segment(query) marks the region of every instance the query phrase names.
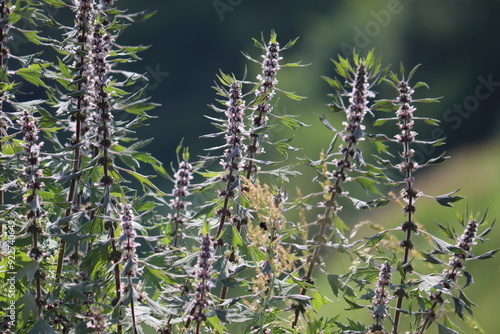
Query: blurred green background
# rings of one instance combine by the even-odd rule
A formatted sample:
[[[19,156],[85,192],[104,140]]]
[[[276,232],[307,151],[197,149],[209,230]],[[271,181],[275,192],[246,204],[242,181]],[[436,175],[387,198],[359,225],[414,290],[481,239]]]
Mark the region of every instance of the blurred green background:
[[[147,9],[158,11],[149,21],[132,26],[121,38],[120,43],[151,45],[142,55],[143,61],[130,65],[138,72],[147,73],[151,84],[147,92],[153,101],[163,105],[150,113],[158,117],[142,134],[156,139],[149,148],[165,165],[174,159],[175,148],[182,138],[194,155],[202,154],[204,148],[214,145],[213,140],[200,140],[199,136],[214,130],[204,115],[213,113],[206,105],[214,103],[215,95],[212,86],[219,69],[241,78],[247,64],[251,80],[259,70],[257,65],[248,63],[241,53],[246,52],[258,59],[260,51],[252,46],[252,38],[260,39],[261,33],[267,38],[274,28],[282,45],[291,39],[301,37],[294,48],[282,53],[285,62],[301,61],[311,65],[306,68],[284,69],[279,73],[280,87],[308,98],[300,102],[281,98],[277,112],[300,115],[300,120],[313,126],[297,130],[292,145],[302,147],[307,157],[316,158],[322,148],[327,147],[332,134],[323,129],[315,114],[328,114],[329,90],[321,75],[334,76],[333,66],[329,59],[348,54],[354,46],[363,54],[374,46],[385,64],[393,64],[392,70],[397,71],[400,60],[409,69],[418,64],[422,64],[414,80],[428,82],[430,89],[421,88],[415,97],[443,97],[439,104],[418,105],[418,114],[442,119],[441,132],[425,126],[417,129],[423,140],[447,136],[446,150],[453,158],[443,166],[428,169],[417,176],[417,189],[436,196],[462,187],[461,194],[468,198],[456,206],[456,210],[463,211],[467,205],[476,212],[490,207],[490,217],[500,217],[499,139],[500,119],[500,64],[498,34],[500,30],[500,2],[491,0],[479,1],[466,0],[336,1],[315,0],[303,1],[234,0],[200,1],[119,0],[116,4],[133,12]],[[496,258],[470,266],[475,278],[475,284],[467,289],[477,304],[476,317],[486,333],[498,333],[500,321],[497,315],[500,296],[500,261]],[[417,204],[417,219],[431,231],[434,219],[455,225],[454,210],[439,207],[429,199]],[[403,216],[393,213],[400,208],[394,205],[378,212],[363,215],[353,220],[368,219],[385,226],[398,226]],[[495,229],[488,244],[479,246],[483,251],[499,245],[499,230]],[[417,152],[422,160],[436,155],[439,151],[429,152],[420,147]],[[306,190],[313,176],[306,174],[298,180]],[[455,324],[473,334],[460,319]],[[335,272],[335,263],[330,263],[331,270]],[[331,292],[326,289],[325,294],[333,298]]]

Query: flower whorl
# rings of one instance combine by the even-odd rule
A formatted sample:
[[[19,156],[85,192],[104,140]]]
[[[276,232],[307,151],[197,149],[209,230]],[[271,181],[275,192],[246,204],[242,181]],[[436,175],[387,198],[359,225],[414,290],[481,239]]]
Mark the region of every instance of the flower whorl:
[[[174,246],[177,246],[178,240],[178,234],[179,226],[185,223],[186,219],[182,213],[191,203],[184,200],[190,193],[189,190],[190,182],[193,178],[192,174],[193,166],[186,161],[181,161],[178,169],[174,175],[174,188],[172,193],[173,199],[170,200],[170,206],[174,211],[173,215],[169,215],[170,220],[175,226],[172,235],[175,235]]]
[[[90,49],[92,30],[92,23],[95,17],[95,0],[80,0],[75,2],[76,8],[76,25],[75,29],[76,35],[74,39],[74,49],[72,52],[75,57],[74,67],[77,71],[72,80],[77,84],[77,90],[85,93],[80,96],[74,98],[76,101],[76,107],[77,113],[71,116],[71,121],[83,122],[78,126],[84,134],[89,129],[88,124],[83,123],[89,116],[90,99],[88,91],[91,84],[92,69],[90,59]],[[77,133],[75,140],[80,141],[80,133]]]
[[[269,102],[275,94],[275,87],[278,82],[276,77],[277,73],[280,68],[279,61],[283,58],[279,56],[280,47],[278,42],[271,40],[268,44],[265,55],[262,55],[263,60],[261,65],[262,67],[262,74],[258,75],[257,78],[261,85],[256,93],[258,99],[263,99],[255,108],[256,114],[252,120],[253,129],[249,135],[253,142],[246,147],[246,149],[250,158],[248,164],[245,168],[247,172],[247,178],[249,178],[251,174],[257,170],[257,168],[251,159],[257,154],[264,153],[263,148],[258,146],[258,140],[259,136],[256,132],[257,129],[263,127],[268,121],[268,115],[271,111],[271,105]]]
[[[228,209],[229,199],[235,197],[234,189],[239,185],[239,177],[238,172],[241,166],[240,163],[242,152],[241,148],[245,132],[244,125],[244,116],[245,106],[242,98],[241,83],[235,80],[229,84],[229,91],[227,105],[227,109],[224,111],[227,118],[225,136],[227,149],[224,152],[224,159],[221,163],[226,172],[220,179],[227,184],[225,188],[219,192],[219,197],[224,198],[224,206],[216,212],[221,217],[217,233],[218,237],[222,232],[226,218],[231,217],[230,209]]]
[[[39,166],[41,161],[40,150],[44,143],[38,141],[39,137],[39,130],[35,121],[28,111],[24,110],[21,114],[21,116],[18,122],[22,131],[25,133],[23,138],[25,142],[24,149],[26,155],[23,159],[25,166],[23,174],[26,180],[26,188],[29,190],[36,191],[44,187],[44,183],[38,180],[42,176],[42,172]]]
[[[345,127],[343,139],[347,146],[345,147],[341,146],[342,159],[336,159],[335,162],[338,168],[333,174],[335,180],[335,186],[331,187],[330,192],[334,193],[339,191],[339,187],[340,182],[346,181],[347,177],[345,170],[352,169],[350,159],[354,157],[356,152],[355,146],[360,139],[364,126],[361,124],[366,114],[369,110],[368,106],[368,98],[375,95],[369,90],[368,77],[366,67],[362,62],[358,67],[352,87],[352,91],[348,94],[349,98],[349,106],[346,110],[347,116],[347,122],[343,123]]]
[[[445,279],[450,280],[455,280],[460,274],[456,271],[465,269],[465,262],[467,258],[471,256],[471,248],[476,244],[475,239],[477,235],[478,223],[476,220],[470,220],[463,233],[458,239],[457,247],[459,247],[464,252],[454,254],[449,263],[450,268],[444,270]]]
[[[381,267],[380,269],[375,291],[375,296],[372,303],[371,312],[372,316],[376,322],[376,323],[369,328],[373,331],[378,331],[383,329],[381,323],[384,318],[388,315],[387,306],[389,302],[389,293],[387,290],[391,283],[391,271],[392,269],[390,264],[387,260]]]
[[[138,257],[136,253],[136,248],[141,245],[135,242],[136,233],[133,224],[133,216],[130,205],[125,205],[123,208],[123,213],[121,217],[121,221],[122,235],[120,239],[122,242],[121,248],[123,249],[122,257],[122,261],[124,265],[122,273],[127,276],[135,276],[137,272],[137,267]]]
[[[97,141],[95,144],[101,153],[99,162],[104,168],[104,174],[99,183],[105,187],[112,184],[113,178],[107,172],[108,165],[111,163],[111,158],[109,155],[109,149],[113,144],[112,136],[113,132],[110,123],[113,119],[111,111],[112,107],[109,94],[106,90],[109,82],[108,75],[110,67],[108,59],[109,53],[109,48],[111,41],[111,37],[106,30],[104,24],[95,24],[92,36],[91,50],[92,58],[93,80],[93,101],[95,110],[94,115],[94,120],[96,124],[96,135]]]
[[[243,121],[245,107],[242,99],[241,84],[235,81],[236,82],[231,83],[229,93],[229,99],[227,103],[227,109],[225,113],[227,120],[227,126],[226,124],[227,131],[225,135],[226,142],[229,148],[225,150],[225,157],[228,161],[223,163],[225,169],[231,172],[239,169],[238,161],[241,156],[241,146],[243,139],[243,134],[245,133]]]
[[[211,280],[213,271],[212,264],[214,260],[214,240],[209,234],[203,236],[200,250],[198,253],[198,260],[195,271],[196,278],[198,281],[195,286],[194,307],[194,313],[192,313],[193,320],[197,322],[203,322],[206,318],[205,311],[207,310],[211,303],[209,299],[210,291],[214,286]]]
[[[4,58],[8,56],[9,51],[5,44],[9,39],[8,32],[12,24],[8,20],[11,13],[11,9],[9,1],[4,0],[0,2],[0,19],[6,24],[0,28],[0,57]]]
[[[185,209],[190,203],[182,200],[190,194],[189,190],[190,182],[193,178],[192,174],[193,166],[186,161],[182,161],[179,165],[179,168],[174,175],[174,179],[175,183],[172,195],[175,198],[170,201],[170,206],[178,212]],[[179,217],[177,221],[174,217],[174,223],[184,223],[184,220]]]

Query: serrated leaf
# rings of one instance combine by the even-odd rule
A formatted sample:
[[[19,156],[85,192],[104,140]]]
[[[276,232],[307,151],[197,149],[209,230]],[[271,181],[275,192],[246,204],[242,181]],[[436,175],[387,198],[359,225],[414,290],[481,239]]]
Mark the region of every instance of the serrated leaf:
[[[346,281],[342,276],[333,274],[329,274],[327,277],[329,283],[332,290],[336,297],[339,297],[339,291],[344,293],[342,294],[351,297],[356,297],[354,290]]]
[[[296,117],[288,115],[283,115],[285,116],[281,116],[277,117],[281,122],[284,125],[289,128],[293,130],[296,130],[301,127],[305,127],[308,126],[308,125],[304,123],[297,120]]]
[[[349,305],[351,307],[345,310],[350,310],[361,309],[365,308],[365,306],[357,303],[353,301],[348,299],[349,298],[344,297],[344,299]]]
[[[343,89],[342,84],[337,80],[339,79],[334,79],[324,76],[321,77],[333,88],[338,91],[342,91]]]

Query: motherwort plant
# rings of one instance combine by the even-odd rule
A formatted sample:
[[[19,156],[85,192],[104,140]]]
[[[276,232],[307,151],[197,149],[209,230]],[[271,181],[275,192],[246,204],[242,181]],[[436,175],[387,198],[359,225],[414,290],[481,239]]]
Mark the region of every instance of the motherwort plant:
[[[296,39],[282,45],[273,30],[268,39],[254,40],[261,57],[245,56],[255,68],[249,67],[254,79],[219,72],[214,89],[219,98],[207,117],[217,130],[202,137],[214,146],[206,148],[206,156],[194,158],[179,144],[170,176],[157,158],[142,150],[152,139],[137,138],[135,131],[152,117],[146,113],[156,105],[143,96],[148,82],[144,75],[124,70],[123,64],[140,60],[138,53],[148,47],[120,45],[126,27],[151,16],[152,12],[131,13],[119,8],[121,1],[69,0],[13,1],[0,1],[0,279],[0,328],[3,333],[219,333],[269,334],[274,333],[465,333],[474,306],[463,290],[474,283],[468,262],[492,258],[496,249],[476,256],[474,249],[492,230],[484,215],[458,215],[464,232],[458,233],[451,223],[436,225],[450,240],[439,239],[424,216],[418,216],[428,197],[447,207],[463,198],[454,192],[432,197],[415,187],[419,169],[446,161],[445,154],[421,162],[416,160],[416,145],[443,145],[443,140],[423,141],[417,131],[422,125],[438,125],[437,119],[422,117],[416,106],[437,100],[415,98],[417,88],[428,86],[412,82],[417,66],[407,76],[402,66],[399,74],[389,72],[375,52],[334,60],[336,78],[324,77],[331,89],[333,115],[318,117],[332,135],[319,155],[293,147],[291,133],[307,126],[294,115],[285,114],[279,103],[279,96],[299,100],[303,98],[281,88],[283,70],[303,65],[283,61]],[[398,204],[403,208],[395,217],[403,223],[396,228],[384,221],[357,222],[349,209],[369,209]],[[8,51],[13,31],[26,38],[34,54],[15,55]],[[376,93],[385,82],[396,90],[392,97]],[[314,178],[299,173],[301,160],[316,173]],[[377,229],[377,234],[356,239],[368,226]],[[22,20],[39,25],[30,30],[20,28]],[[171,183],[153,182],[153,176],[162,176]],[[343,312],[345,308],[363,310],[353,315]],[[299,188],[308,181],[311,193]],[[458,318],[467,319],[460,326],[452,322]],[[145,175],[144,170],[154,171],[157,175]],[[338,298],[332,301],[327,297],[330,292]]]

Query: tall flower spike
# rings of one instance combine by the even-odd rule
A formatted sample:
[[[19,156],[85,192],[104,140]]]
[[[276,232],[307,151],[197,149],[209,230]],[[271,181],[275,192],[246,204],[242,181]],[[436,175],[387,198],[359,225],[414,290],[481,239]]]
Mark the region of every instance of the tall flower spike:
[[[465,228],[464,232],[458,239],[457,247],[461,249],[463,252],[454,253],[453,257],[449,260],[448,268],[443,271],[443,278],[440,284],[444,289],[452,289],[452,283],[456,281],[460,274],[465,268],[465,262],[471,255],[471,248],[476,244],[475,241],[479,224],[475,219],[470,220]],[[415,332],[417,334],[422,334],[427,328],[431,321],[435,316],[435,311],[436,307],[444,302],[443,297],[443,292],[441,289],[434,292],[430,297],[433,302],[432,306],[426,313],[421,323],[419,331]]]
[[[0,29],[0,70],[8,74],[8,69],[5,63],[9,55],[9,51],[6,45],[9,39],[9,31],[12,24],[9,18],[11,11],[10,2],[5,0],[0,2],[0,21],[2,21],[4,25]],[[4,144],[3,140],[8,134],[8,129],[12,127],[12,123],[11,121],[4,112],[4,102],[8,97],[8,93],[0,90],[0,152],[2,152]],[[4,205],[4,191],[0,189],[0,205]],[[3,223],[0,223],[0,236],[3,231]],[[2,79],[0,79],[0,83],[7,83]],[[5,168],[2,163],[1,168]]]
[[[89,91],[91,84],[90,44],[92,29],[92,24],[95,14],[94,8],[95,4],[94,0],[75,0],[75,12],[76,24],[74,28],[74,36],[72,48],[72,53],[75,59],[73,65],[76,72],[73,76],[73,84],[76,86],[73,92],[76,96],[72,98],[72,102],[74,111],[70,116],[70,121],[75,123],[74,129],[74,133],[71,140],[74,152],[72,173],[76,174],[80,171],[82,158],[82,149],[83,145],[80,144],[84,135],[90,129],[88,120],[90,116],[90,95]],[[66,201],[70,204],[65,214],[67,218],[72,214],[75,208],[79,207],[78,200],[76,195],[77,191],[78,177],[72,177]],[[56,281],[59,279],[62,272],[66,246],[65,240],[61,240],[60,245],[56,271]],[[65,225],[62,230],[68,232],[69,226]],[[74,254],[78,253],[76,244]]]
[[[130,205],[125,205],[123,208],[123,213],[121,217],[121,221],[122,235],[120,239],[122,243],[121,247],[123,251],[122,256],[123,268],[122,272],[125,276],[134,277],[137,273],[137,269],[138,257],[136,253],[136,248],[141,245],[135,241],[136,233],[133,224],[133,218],[132,209]]]
[[[44,187],[44,183],[40,179],[42,176],[42,169],[39,168],[42,160],[40,156],[40,149],[43,145],[43,142],[39,142],[39,129],[33,117],[27,110],[21,111],[21,116],[18,122],[23,133],[24,131],[24,138],[25,143],[23,147],[25,154],[23,158],[25,165],[23,172],[27,196],[26,197],[26,202],[29,208],[27,216],[28,222],[28,231],[32,236],[32,247],[27,255],[39,263],[45,255],[39,245],[39,237],[42,232],[42,228],[40,224],[40,220],[43,216],[41,201],[38,191]],[[42,274],[38,268],[35,275],[36,299],[38,303],[42,303],[42,291],[41,282]],[[43,319],[43,307],[39,306],[38,311],[38,316]]]
[[[389,295],[388,288],[391,283],[391,271],[392,269],[390,264],[387,260],[380,268],[379,275],[375,291],[375,295],[373,299],[371,310],[372,317],[374,318],[375,322],[370,328],[371,332],[375,332],[383,330],[382,320],[388,315],[387,306],[389,302]]]
[[[368,99],[374,96],[374,93],[370,91],[370,85],[367,81],[375,74],[369,74],[369,69],[364,60],[360,60],[357,65],[354,78],[350,80],[351,91],[346,94],[349,98],[349,106],[345,109],[347,120],[344,124],[343,138],[345,146],[341,145],[340,150],[341,157],[333,161],[337,165],[337,170],[332,174],[333,178],[330,186],[328,190],[329,198],[323,205],[325,208],[323,215],[318,215],[317,223],[320,227],[319,232],[315,235],[314,239],[324,244],[327,227],[331,224],[333,220],[331,216],[335,216],[337,211],[341,209],[336,200],[338,195],[342,195],[341,183],[347,180],[347,176],[346,171],[352,169],[352,165],[351,161],[356,155],[358,143],[361,139],[363,127],[362,122],[366,114],[370,110],[368,107]],[[316,264],[319,258],[321,247],[315,247],[310,257],[309,267],[305,275],[302,279],[306,281],[311,279]],[[294,320],[291,327],[297,326],[301,309],[296,306]],[[300,295],[305,295],[308,289],[304,287],[300,291]]]
[[[412,267],[409,262],[410,251],[413,247],[412,237],[412,233],[417,232],[417,226],[414,221],[414,214],[416,210],[415,203],[420,194],[418,190],[414,188],[414,181],[413,172],[418,168],[418,164],[414,160],[414,151],[410,146],[415,140],[417,133],[413,131],[414,119],[413,115],[416,109],[411,104],[414,91],[409,84],[409,80],[413,74],[410,74],[408,79],[403,78],[398,82],[393,84],[398,92],[397,100],[392,102],[399,106],[396,112],[396,116],[398,121],[398,126],[401,132],[395,136],[396,140],[403,145],[403,151],[401,155],[403,161],[395,167],[404,173],[406,186],[401,192],[401,197],[405,200],[407,204],[403,209],[406,219],[402,226],[402,231],[406,234],[405,239],[400,242],[400,246],[404,249],[404,256],[402,262],[403,267],[406,272],[412,272]],[[401,314],[401,307],[406,294],[401,291],[397,300],[394,326],[396,332]],[[403,276],[401,279],[401,287],[405,283]]]
[[[112,106],[110,101],[110,97],[106,89],[108,85],[108,74],[110,67],[108,63],[109,47],[111,42],[111,38],[102,24],[96,24],[93,31],[91,48],[92,54],[94,102],[95,110],[94,117],[96,124],[96,135],[97,141],[96,145],[100,153],[99,163],[104,167],[104,174],[101,179],[100,183],[107,189],[113,181],[112,177],[108,173],[108,166],[111,162],[111,158],[109,155],[109,149],[113,144],[112,137],[113,133],[110,124],[113,119],[111,111]]]
[[[230,79],[227,106],[225,113],[227,119],[225,136],[227,149],[224,152],[224,158],[221,163],[226,171],[222,179],[226,184],[225,189],[219,192],[219,197],[224,198],[223,206],[218,212],[220,218],[219,225],[216,236],[218,238],[222,232],[226,219],[230,218],[229,200],[236,196],[235,191],[239,189],[240,177],[237,172],[241,169],[240,165],[243,137],[245,133],[243,121],[244,115],[245,105],[242,98],[241,83],[234,79]]]
[[[175,185],[172,194],[173,199],[170,202],[170,207],[175,211],[171,219],[171,220],[174,225],[174,231],[172,232],[172,236],[175,236],[174,243],[175,248],[178,243],[178,234],[179,226],[185,223],[186,219],[182,214],[186,209],[187,206],[191,204],[183,199],[190,194],[189,190],[190,182],[193,178],[192,173],[193,168],[191,164],[186,161],[181,161],[178,169],[174,175],[174,179]]]
[[[80,92],[87,92],[91,83],[91,66],[89,57],[92,31],[92,25],[95,15],[95,4],[94,0],[81,0],[76,2],[76,36],[74,40],[76,49],[72,52],[75,56],[74,68],[78,71],[74,78],[74,82],[77,83],[77,90]],[[76,131],[74,141],[79,142],[82,135],[88,131],[88,126],[85,121],[89,116],[90,99],[88,93],[84,93],[74,98],[76,105],[76,112],[72,117],[72,121],[76,121]]]
[[[185,328],[188,328],[193,320],[197,325],[196,333],[199,333],[201,324],[207,319],[206,313],[211,304],[210,298],[210,291],[214,286],[211,280],[213,272],[212,264],[214,260],[214,238],[207,234],[202,239],[200,250],[198,253],[198,261],[194,272],[197,280],[192,308],[190,312],[189,317],[185,324]]]
[[[256,114],[252,121],[253,131],[250,131],[250,137],[252,142],[246,149],[249,158],[246,167],[245,165],[246,177],[250,178],[251,174],[257,171],[256,167],[253,163],[253,158],[258,154],[263,152],[263,148],[259,148],[259,134],[255,132],[259,128],[264,127],[268,120],[268,115],[271,111],[271,105],[269,101],[271,100],[275,93],[275,87],[278,82],[276,77],[277,73],[280,68],[279,61],[283,59],[279,55],[280,47],[278,42],[275,40],[277,35],[273,33],[267,46],[265,55],[262,55],[262,73],[256,78],[260,81],[260,86],[256,93],[257,99],[262,101],[255,108]]]

